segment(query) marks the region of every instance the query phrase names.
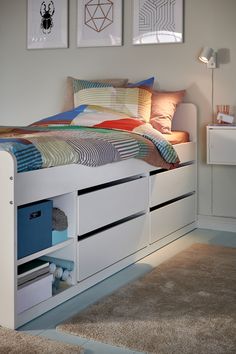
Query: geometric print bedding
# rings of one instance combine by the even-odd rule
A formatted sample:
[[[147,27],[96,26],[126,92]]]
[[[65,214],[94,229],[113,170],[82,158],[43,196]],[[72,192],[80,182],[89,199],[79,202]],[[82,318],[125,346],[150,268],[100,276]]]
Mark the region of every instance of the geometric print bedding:
[[[149,124],[120,113],[107,109],[99,107],[86,105],[82,105],[72,110],[55,115],[39,121],[27,127],[0,127],[0,149],[12,153],[16,159],[18,172],[22,172],[55,166],[70,164],[80,164],[93,167],[102,165],[131,158],[136,158],[141,159],[157,167],[168,169],[176,166],[179,161],[177,154],[171,144],[157,131]]]

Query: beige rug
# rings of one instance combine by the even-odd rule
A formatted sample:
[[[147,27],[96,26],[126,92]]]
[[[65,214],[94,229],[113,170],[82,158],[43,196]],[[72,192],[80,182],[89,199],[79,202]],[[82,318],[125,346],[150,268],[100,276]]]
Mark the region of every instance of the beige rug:
[[[47,339],[42,337],[29,335],[22,332],[15,331],[0,327],[0,353],[3,354],[81,354],[85,352],[81,347]]]
[[[58,330],[83,337],[138,351],[159,354],[236,354],[236,248],[231,248],[199,244],[195,244],[162,264],[140,279],[120,289],[57,327]]]

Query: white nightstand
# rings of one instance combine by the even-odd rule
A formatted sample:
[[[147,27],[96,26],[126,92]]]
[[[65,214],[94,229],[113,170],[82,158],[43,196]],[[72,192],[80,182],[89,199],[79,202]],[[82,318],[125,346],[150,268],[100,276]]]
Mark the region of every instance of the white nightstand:
[[[233,165],[236,165],[236,125],[225,125],[221,124],[215,125],[207,125],[207,163],[210,164]]]

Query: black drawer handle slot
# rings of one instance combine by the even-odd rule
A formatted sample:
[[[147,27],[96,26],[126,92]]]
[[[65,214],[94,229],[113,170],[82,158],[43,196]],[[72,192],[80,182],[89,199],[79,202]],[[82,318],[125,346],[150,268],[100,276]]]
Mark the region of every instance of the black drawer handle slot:
[[[145,178],[145,176],[141,175],[136,175],[129,177],[120,179],[106,183],[98,185],[91,187],[85,188],[78,191],[78,195],[81,195],[86,194],[90,192],[92,192],[103,189],[118,185],[120,185],[124,183],[130,182],[134,180],[137,180],[141,178]]]
[[[91,231],[82,235],[78,235],[77,238],[78,241],[80,241],[87,238],[105,231],[111,228],[119,225],[125,222],[129,221],[138,217],[142,215],[145,215],[145,212],[143,211],[138,213],[137,213],[122,219],[114,222],[110,224],[103,226],[97,229]]]
[[[150,208],[150,212],[154,211],[155,210],[159,209],[173,203],[186,198],[190,196],[195,194],[195,191],[191,192],[190,192],[181,196],[175,198],[162,203],[158,205],[154,206]]]
[[[29,219],[31,220],[37,218],[41,216],[41,210],[37,211],[35,211],[30,214]]]

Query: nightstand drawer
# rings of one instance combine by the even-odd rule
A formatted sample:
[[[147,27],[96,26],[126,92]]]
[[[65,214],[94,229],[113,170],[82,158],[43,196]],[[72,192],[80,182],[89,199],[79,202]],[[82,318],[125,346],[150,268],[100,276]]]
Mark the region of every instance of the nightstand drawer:
[[[207,163],[210,164],[234,165],[236,165],[236,153],[235,155],[236,147],[236,126],[225,126],[207,126]]]

